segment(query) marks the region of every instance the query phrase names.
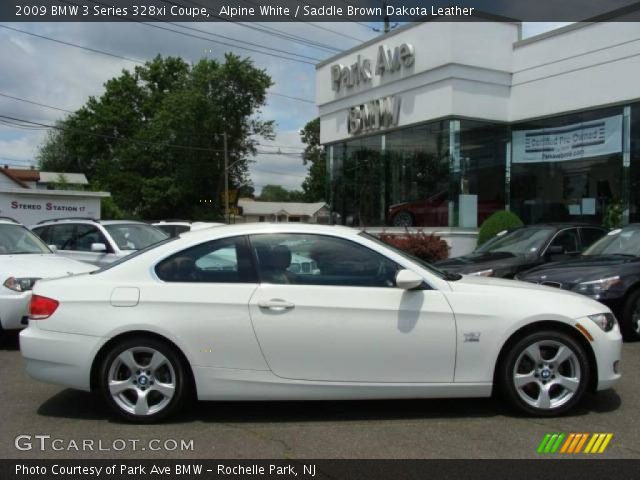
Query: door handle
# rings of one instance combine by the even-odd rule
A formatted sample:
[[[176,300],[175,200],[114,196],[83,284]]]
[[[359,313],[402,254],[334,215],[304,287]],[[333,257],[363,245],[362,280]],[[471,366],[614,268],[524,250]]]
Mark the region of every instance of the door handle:
[[[272,299],[265,301],[259,301],[257,305],[261,308],[269,309],[275,311],[282,311],[294,308],[295,304],[286,301],[281,299]]]

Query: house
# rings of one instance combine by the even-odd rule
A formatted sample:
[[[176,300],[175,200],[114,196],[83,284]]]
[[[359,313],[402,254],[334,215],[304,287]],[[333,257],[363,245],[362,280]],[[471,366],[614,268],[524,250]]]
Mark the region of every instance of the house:
[[[258,201],[248,198],[239,198],[238,205],[241,209],[245,222],[287,222],[316,223],[325,224],[329,223],[330,213],[328,205],[322,202],[313,203],[293,202],[268,202]]]
[[[111,195],[107,192],[83,191],[88,182],[84,174],[49,172],[41,172],[35,168],[25,169],[11,168],[5,166],[0,168],[0,216],[10,217],[26,225],[32,225],[44,220],[49,220],[57,218],[78,217],[100,218],[101,199]]]

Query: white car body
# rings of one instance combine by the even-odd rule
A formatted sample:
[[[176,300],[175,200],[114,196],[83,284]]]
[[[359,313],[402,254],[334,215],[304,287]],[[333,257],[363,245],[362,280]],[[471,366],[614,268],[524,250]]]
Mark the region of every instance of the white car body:
[[[58,256],[53,253],[26,254],[0,254],[0,326],[2,330],[13,330],[25,327],[29,300],[31,296],[31,290],[17,291],[7,288],[4,284],[8,278],[53,278],[62,277],[96,270],[95,266]],[[15,228],[25,229],[27,228],[15,223]],[[6,224],[10,222],[0,220],[0,223]]]
[[[177,236],[182,233],[191,231],[195,231],[213,227],[225,225],[224,223],[210,222],[199,222],[177,221],[164,220],[162,221],[152,223],[152,225],[159,228],[172,237]]]
[[[98,274],[36,283],[35,294],[61,301],[55,313],[46,320],[30,320],[28,328],[21,333],[21,348],[30,374],[38,379],[86,391],[95,386],[92,367],[103,346],[132,331],[143,332],[168,340],[182,352],[192,371],[199,400],[286,400],[457,397],[478,397],[491,395],[497,359],[507,340],[521,328],[541,321],[587,331],[596,362],[598,390],[610,388],[620,377],[613,364],[620,360],[621,338],[617,325],[606,333],[587,316],[609,311],[604,305],[580,295],[510,280],[469,277],[450,282],[424,267],[349,228],[290,224],[244,224],[188,233]],[[419,275],[430,288],[410,291],[399,288],[358,287],[253,283],[168,283],[158,279],[153,266],[176,252],[218,238],[269,233],[322,235],[351,241],[381,254],[404,268]],[[288,307],[278,308],[279,302],[288,302]]]

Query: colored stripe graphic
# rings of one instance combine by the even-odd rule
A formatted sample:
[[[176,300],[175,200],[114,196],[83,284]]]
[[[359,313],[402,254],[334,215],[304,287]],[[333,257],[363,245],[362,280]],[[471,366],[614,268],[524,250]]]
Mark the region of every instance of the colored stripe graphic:
[[[604,452],[613,437],[613,433],[571,433],[567,434],[558,432],[546,434],[538,446],[537,451],[538,454],[553,454],[557,453],[566,454],[577,454],[581,453],[590,454],[600,454]]]

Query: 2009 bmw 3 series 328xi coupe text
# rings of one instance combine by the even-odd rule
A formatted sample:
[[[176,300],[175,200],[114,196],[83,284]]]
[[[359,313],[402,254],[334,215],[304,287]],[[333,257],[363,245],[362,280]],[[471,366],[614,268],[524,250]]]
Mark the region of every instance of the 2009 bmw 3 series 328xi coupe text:
[[[82,390],[98,389],[114,411],[131,421],[152,422],[176,412],[192,394],[203,400],[285,400],[480,397],[499,392],[524,413],[545,416],[560,414],[574,407],[586,392],[611,388],[620,377],[621,334],[615,318],[606,306],[578,294],[517,281],[444,273],[364,233],[344,227],[283,224],[244,224],[190,232],[141,251],[92,273],[36,283],[31,301],[29,326],[19,337],[28,372],[38,379]],[[311,259],[308,272],[296,272],[290,266],[293,255]]]

